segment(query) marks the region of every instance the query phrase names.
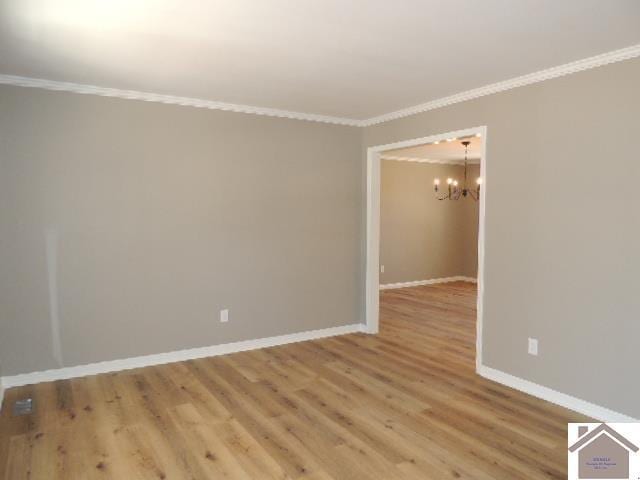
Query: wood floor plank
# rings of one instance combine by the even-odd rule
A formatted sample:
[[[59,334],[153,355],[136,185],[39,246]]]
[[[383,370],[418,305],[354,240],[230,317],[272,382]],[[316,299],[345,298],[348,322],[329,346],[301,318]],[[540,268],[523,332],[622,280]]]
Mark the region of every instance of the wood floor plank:
[[[354,334],[197,360],[9,389],[0,414],[0,480],[61,480],[94,479],[161,480],[254,479],[263,480],[443,480],[545,480],[566,478],[566,422],[590,419],[475,375],[475,342],[476,288],[468,282],[453,283],[381,291],[379,335]],[[15,418],[10,411],[15,400],[34,397],[35,412]]]
[[[255,439],[247,431],[237,420],[233,419],[227,422],[217,423],[213,425],[215,431],[242,466],[250,478],[261,478],[267,480],[290,480],[291,478],[284,470]]]

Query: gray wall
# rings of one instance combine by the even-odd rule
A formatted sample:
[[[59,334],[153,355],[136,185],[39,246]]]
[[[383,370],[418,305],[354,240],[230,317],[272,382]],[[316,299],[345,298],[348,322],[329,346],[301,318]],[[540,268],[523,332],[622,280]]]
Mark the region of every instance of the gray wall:
[[[380,283],[384,284],[458,276],[476,277],[477,269],[478,203],[469,198],[456,201],[438,201],[433,192],[433,178],[440,178],[443,183],[447,177],[462,179],[464,170],[463,166],[388,160],[382,160],[381,168],[380,264],[386,268],[380,275]],[[475,185],[475,180],[479,175],[478,165],[469,165],[469,177],[471,184]]]
[[[149,103],[0,86],[0,362],[6,375],[58,367],[52,324],[57,303],[62,365],[71,365],[361,322],[364,308],[365,147],[487,124],[488,128],[484,364],[635,417],[640,417],[640,385],[635,381],[640,329],[640,296],[638,290],[640,227],[637,186],[640,170],[636,142],[640,135],[640,58],[508,91],[359,130],[353,128]],[[526,355],[528,336],[540,339],[540,357]],[[218,324],[218,309],[231,308],[231,322]]]
[[[0,86],[0,362],[6,375],[357,323],[361,321],[361,168],[360,163],[361,131],[357,128],[16,87]],[[219,309],[230,308],[230,323],[219,324]],[[58,329],[61,355],[55,353]]]
[[[640,384],[636,381],[640,333],[640,301],[638,277],[640,270],[640,215],[638,191],[640,164],[637,143],[640,138],[640,59],[634,59],[485,97],[366,128],[364,132],[364,146],[377,145],[487,124],[486,235],[484,329],[483,344],[485,365],[640,419]],[[537,337],[540,343],[539,357],[527,355],[527,337]]]

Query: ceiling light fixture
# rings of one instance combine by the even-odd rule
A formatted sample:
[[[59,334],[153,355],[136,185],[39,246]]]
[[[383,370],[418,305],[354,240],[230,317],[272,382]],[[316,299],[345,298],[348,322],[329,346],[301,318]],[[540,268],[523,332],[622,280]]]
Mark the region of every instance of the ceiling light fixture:
[[[457,200],[462,197],[466,198],[467,196],[471,197],[474,201],[478,201],[480,196],[480,187],[482,183],[482,178],[478,177],[476,180],[476,188],[473,190],[467,187],[468,159],[468,148],[471,142],[467,140],[460,142],[465,147],[464,170],[464,177],[461,189],[457,180],[452,178],[447,178],[447,193],[441,194],[440,191],[440,178],[434,178],[434,190],[437,200]]]

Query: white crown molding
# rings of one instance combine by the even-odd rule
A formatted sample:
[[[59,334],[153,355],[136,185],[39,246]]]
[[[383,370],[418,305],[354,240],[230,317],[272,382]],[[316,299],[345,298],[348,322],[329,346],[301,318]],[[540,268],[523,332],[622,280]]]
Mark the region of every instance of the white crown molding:
[[[618,423],[631,422],[635,423],[640,422],[640,420],[618,412],[591,403],[520,378],[490,367],[484,365],[480,365],[477,372],[480,376],[504,385],[571,410],[596,419],[603,422]]]
[[[358,332],[366,332],[365,325],[361,324],[348,325],[264,338],[217,345],[142,356],[50,370],[2,377],[0,383],[6,388],[86,376],[163,364],[222,355],[256,349],[264,348]]]
[[[470,282],[473,283],[477,283],[477,279],[472,277],[462,276],[454,276],[450,277],[446,277],[431,279],[414,281],[404,282],[385,284],[381,284],[379,287],[380,290],[396,289],[419,286],[460,281]]]
[[[94,95],[124,99],[128,99],[209,109],[293,119],[351,126],[360,126],[361,120],[351,119],[260,107],[227,103],[201,99],[160,94],[154,93],[103,87],[98,86],[56,81],[9,75],[0,75],[0,84],[24,87],[38,88],[48,90]]]
[[[464,160],[444,159],[428,159],[416,157],[397,156],[391,155],[382,155],[381,160],[402,161],[417,163],[439,164],[464,165]],[[471,165],[479,165],[481,160],[477,159],[469,159],[467,163]]]
[[[362,120],[337,117],[221,102],[194,98],[128,90],[18,76],[0,74],[0,84],[76,93],[145,101],[251,114],[360,127],[370,126],[492,94],[563,76],[593,68],[634,58],[640,56],[640,44],[610,52],[495,83],[378,116]]]
[[[360,126],[365,127],[439,108],[496,93],[583,71],[589,69],[634,58],[640,56],[640,44],[628,47],[580,60],[495,83],[417,105],[364,120],[359,122]]]

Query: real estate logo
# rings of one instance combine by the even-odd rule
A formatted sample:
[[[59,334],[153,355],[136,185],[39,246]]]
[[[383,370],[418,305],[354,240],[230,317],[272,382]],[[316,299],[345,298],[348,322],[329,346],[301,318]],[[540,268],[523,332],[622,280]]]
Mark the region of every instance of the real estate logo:
[[[620,423],[602,424],[592,423],[586,424],[570,423],[568,431],[569,448],[568,461],[568,480],[590,480],[599,479],[622,480],[640,480],[640,446],[640,423]]]

